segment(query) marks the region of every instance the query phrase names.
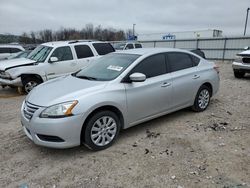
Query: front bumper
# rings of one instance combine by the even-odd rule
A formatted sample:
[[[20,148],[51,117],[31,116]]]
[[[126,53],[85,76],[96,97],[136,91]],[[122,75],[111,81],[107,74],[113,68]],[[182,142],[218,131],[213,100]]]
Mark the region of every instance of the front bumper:
[[[41,112],[44,108],[40,108],[35,112],[33,116],[30,120],[25,117],[23,110],[23,104],[21,112],[21,121],[24,131],[28,138],[34,142],[36,144],[42,146],[54,148],[68,148],[80,145],[81,143],[81,131],[83,124],[83,117],[80,115],[76,115],[68,117],[62,118],[53,119],[45,118],[40,118],[39,116]],[[46,138],[58,138],[62,139],[60,140],[55,140],[51,141],[51,139],[50,140],[46,140]],[[40,135],[46,135],[42,137],[38,135]]]
[[[6,79],[2,78],[0,78],[0,85],[7,85],[18,86],[22,86],[22,82],[20,77],[17,78],[13,80]]]
[[[233,62],[232,66],[234,70],[240,70],[248,72],[250,72],[250,64],[246,64],[237,62]]]

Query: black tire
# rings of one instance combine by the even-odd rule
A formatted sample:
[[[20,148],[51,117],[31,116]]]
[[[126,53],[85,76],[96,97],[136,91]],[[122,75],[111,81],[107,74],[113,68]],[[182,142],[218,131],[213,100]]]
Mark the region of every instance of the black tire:
[[[17,87],[18,86],[8,85],[11,89],[16,89]]]
[[[206,85],[202,85],[199,89],[196,95],[196,97],[194,103],[192,107],[192,110],[196,112],[201,112],[205,110],[209,106],[211,95],[212,91],[211,93],[211,88],[207,87]],[[204,103],[201,103],[201,99],[200,98],[203,93],[206,94],[207,94],[205,98],[208,100],[205,100]],[[206,104],[205,102],[206,101]],[[202,105],[203,104],[205,105]]]
[[[25,93],[29,93],[34,87],[42,83],[41,79],[40,79],[36,77],[32,76],[30,77],[25,77],[22,79],[23,89]]]
[[[237,78],[243,78],[245,74],[245,72],[237,70],[234,70],[234,76]]]
[[[85,126],[85,131],[83,132],[82,139],[83,144],[89,148],[90,149],[96,151],[102,150],[107,148],[110,147],[117,138],[119,134],[121,126],[121,123],[118,117],[114,112],[110,111],[101,111],[99,112],[98,112],[91,117],[89,119],[86,123]],[[94,135],[101,132],[101,130],[99,131],[92,130],[98,126],[98,124],[96,123],[99,119],[103,124],[102,118],[106,118],[104,117],[110,117],[116,124],[116,130],[115,134],[112,134],[113,136],[112,140],[108,143],[104,145],[98,145],[98,142],[97,144],[92,140],[93,136]],[[105,139],[107,138],[102,134],[106,134],[108,137],[112,133],[108,133],[103,130],[104,132],[98,135],[96,141],[96,143],[100,136],[100,142],[103,140],[108,142],[109,141]],[[92,134],[93,133],[94,133],[97,132],[96,134]],[[106,138],[104,139],[103,139],[104,137]]]

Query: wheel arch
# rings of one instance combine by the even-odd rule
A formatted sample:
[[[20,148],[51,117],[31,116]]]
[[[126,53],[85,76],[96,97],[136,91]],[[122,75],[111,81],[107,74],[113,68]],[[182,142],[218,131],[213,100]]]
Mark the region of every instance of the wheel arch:
[[[211,83],[210,82],[206,82],[201,85],[201,86],[205,85],[206,86],[209,88],[211,93],[210,93],[212,97],[213,93],[213,87]]]
[[[21,74],[20,76],[23,83],[23,79],[29,77],[34,77],[38,79],[42,82],[44,82],[44,81],[40,75],[36,74]]]
[[[112,112],[116,114],[118,117],[120,121],[121,125],[121,129],[124,129],[124,118],[122,112],[116,107],[112,105],[103,105],[105,106],[98,107],[90,112],[86,118],[82,126],[80,138],[82,143],[83,137],[85,134],[85,130],[86,124],[92,116],[98,112],[103,111],[107,111],[107,110]]]

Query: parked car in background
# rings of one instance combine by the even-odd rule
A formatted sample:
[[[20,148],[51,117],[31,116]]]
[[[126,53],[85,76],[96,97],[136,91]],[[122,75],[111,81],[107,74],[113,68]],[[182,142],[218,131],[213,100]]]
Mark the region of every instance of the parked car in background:
[[[14,86],[23,87],[26,93],[30,92],[34,87],[41,83],[53,78],[66,75],[81,69],[90,65],[93,60],[101,56],[111,52],[115,51],[111,44],[106,42],[90,41],[61,41],[57,42],[51,42],[40,45],[29,54],[27,58],[23,58],[8,60],[4,61],[0,63],[0,84],[3,86]]]
[[[232,67],[234,72],[234,76],[237,78],[241,78],[245,76],[246,73],[250,73],[250,50],[247,50],[242,52],[238,54],[237,54],[236,58],[233,62]]]
[[[130,127],[186,107],[192,107],[193,110],[199,112],[203,111],[208,107],[211,97],[216,94],[219,88],[219,75],[218,68],[215,64],[204,59],[197,55],[187,51],[175,49],[152,48],[144,48],[117,52],[109,54],[98,59],[90,66],[68,76],[44,83],[34,89],[26,98],[22,105],[21,112],[21,121],[25,134],[36,144],[48,147],[61,148],[66,148],[84,144],[89,148],[95,150],[99,150],[104,149],[110,146],[118,136],[120,129],[125,129]]]
[[[32,50],[24,50],[26,51],[21,51],[11,55],[5,59],[14,59],[21,58],[25,58],[29,55]]]
[[[116,43],[112,46],[114,46],[115,50],[125,50],[137,48],[142,48],[142,45],[138,42],[119,42],[121,43]]]
[[[20,45],[8,44],[2,45],[1,43],[0,48],[0,60],[6,59],[7,58],[13,54],[17,53],[18,52],[26,50]]]
[[[191,52],[196,54],[205,59],[206,59],[205,54],[201,49],[197,48],[197,49],[190,50]]]

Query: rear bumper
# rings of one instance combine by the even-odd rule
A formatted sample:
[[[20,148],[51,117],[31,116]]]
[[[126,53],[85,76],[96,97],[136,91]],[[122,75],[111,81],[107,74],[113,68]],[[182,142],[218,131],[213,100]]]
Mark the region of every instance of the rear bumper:
[[[6,79],[0,78],[0,85],[7,85],[18,86],[22,86],[22,82],[20,77],[17,78],[13,80]]]
[[[245,64],[237,62],[233,62],[232,66],[234,70],[239,70],[243,71],[250,72],[250,64]]]

